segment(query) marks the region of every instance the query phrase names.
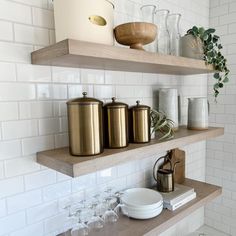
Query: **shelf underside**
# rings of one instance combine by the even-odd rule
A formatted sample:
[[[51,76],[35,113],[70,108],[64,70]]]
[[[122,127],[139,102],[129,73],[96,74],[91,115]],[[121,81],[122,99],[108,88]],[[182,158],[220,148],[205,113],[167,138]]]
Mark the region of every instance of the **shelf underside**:
[[[152,219],[148,220],[136,220],[123,216],[120,217],[117,223],[109,225],[106,225],[106,227],[100,231],[89,234],[92,236],[112,236],[110,235],[119,236],[129,236],[133,235],[138,236],[149,236],[158,235],[166,230],[178,222],[192,213],[196,210],[202,207],[214,199],[222,193],[222,188],[217,186],[189,179],[185,179],[184,185],[194,188],[197,195],[197,197],[193,200],[178,209],[174,211],[165,210],[158,216]],[[71,236],[70,232],[59,235],[60,236]]]
[[[86,157],[82,157],[70,156],[68,148],[62,148],[53,150],[45,151],[37,153],[37,162],[45,166],[72,177],[76,177],[94,172],[127,162],[142,159],[158,153],[177,148],[196,142],[216,137],[224,134],[224,128],[215,128],[211,127],[207,130],[201,131],[189,130],[184,127],[180,127],[179,131],[175,133],[175,138],[165,141],[161,141],[161,142],[156,139],[151,140],[151,142],[146,144],[129,144],[129,146],[125,148],[119,149],[106,149],[102,154],[95,156]]]
[[[185,75],[209,73],[214,72],[212,66],[207,66],[203,60],[197,60],[188,58],[164,55],[126,48],[99,44],[68,39],[31,53],[32,64],[41,65],[47,65],[69,67],[76,67],[92,69],[98,69],[120,71],[142,72],[147,73],[172,74],[177,75]]]

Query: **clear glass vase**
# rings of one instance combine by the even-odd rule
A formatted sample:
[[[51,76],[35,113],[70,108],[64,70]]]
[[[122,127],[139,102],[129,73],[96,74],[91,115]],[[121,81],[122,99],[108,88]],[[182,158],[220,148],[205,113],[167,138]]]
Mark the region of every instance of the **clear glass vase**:
[[[167,23],[169,32],[170,34],[170,54],[176,56],[180,56],[180,37],[181,39],[180,29],[179,25],[180,25],[181,14],[170,14],[168,17]]]
[[[157,7],[154,5],[144,5],[140,8],[141,14],[141,21],[149,23],[154,23],[154,17],[156,10]],[[156,52],[157,50],[157,44],[155,39],[154,42],[153,42],[149,44],[144,46],[144,49],[147,51],[152,52]]]
[[[155,12],[154,19],[155,17],[154,21],[158,28],[157,39],[157,52],[161,54],[170,54],[170,35],[167,26],[167,19],[169,14],[169,10],[164,9],[162,10],[158,10]]]

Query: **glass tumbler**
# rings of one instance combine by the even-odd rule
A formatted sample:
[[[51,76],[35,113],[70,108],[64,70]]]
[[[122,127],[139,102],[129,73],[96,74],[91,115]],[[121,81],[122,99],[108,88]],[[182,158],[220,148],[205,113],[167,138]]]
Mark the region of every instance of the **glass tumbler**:
[[[180,56],[180,40],[181,36],[180,31],[180,24],[181,14],[169,14],[167,21],[168,28],[170,35],[170,54],[176,56]]]
[[[154,5],[144,5],[140,8],[141,14],[141,21],[149,23],[154,23],[154,18],[155,12],[157,7]],[[152,52],[156,52],[157,50],[157,43],[156,39],[151,43],[149,44],[144,46],[144,49],[147,51]]]
[[[167,18],[169,14],[169,10],[163,9],[161,10],[157,10],[154,15],[155,19],[154,21],[158,28],[157,41],[157,52],[161,54],[170,54],[170,35],[167,26]]]

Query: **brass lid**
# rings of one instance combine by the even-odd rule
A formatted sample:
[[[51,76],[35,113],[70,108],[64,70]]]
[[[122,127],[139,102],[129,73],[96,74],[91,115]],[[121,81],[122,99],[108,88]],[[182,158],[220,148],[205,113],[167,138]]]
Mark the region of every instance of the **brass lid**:
[[[130,109],[135,110],[148,110],[151,108],[149,106],[145,105],[140,105],[140,101],[138,99],[136,102],[136,105],[131,107]]]
[[[89,97],[87,97],[87,92],[83,92],[82,95],[83,93],[83,97],[73,99],[68,101],[67,104],[70,105],[79,105],[77,104],[84,105],[99,104],[101,104],[102,106],[103,102],[97,99]]]
[[[114,97],[112,97],[112,102],[111,103],[107,103],[105,106],[107,108],[128,108],[128,105],[124,103],[120,102],[116,102],[116,98]]]

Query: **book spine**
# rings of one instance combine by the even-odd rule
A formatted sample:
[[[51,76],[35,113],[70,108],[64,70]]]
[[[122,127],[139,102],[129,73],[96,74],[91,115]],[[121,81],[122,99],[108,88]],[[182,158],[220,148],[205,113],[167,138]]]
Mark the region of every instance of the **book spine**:
[[[189,196],[178,203],[177,203],[173,205],[168,204],[164,204],[164,207],[168,209],[169,210],[173,211],[177,209],[190,201],[196,198],[196,194],[195,192],[193,193]]]
[[[179,202],[183,199],[184,199],[194,193],[194,189],[193,189],[189,191],[185,193],[184,193],[181,195],[173,199],[168,202],[167,203],[171,205],[173,205]]]

